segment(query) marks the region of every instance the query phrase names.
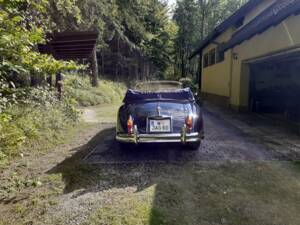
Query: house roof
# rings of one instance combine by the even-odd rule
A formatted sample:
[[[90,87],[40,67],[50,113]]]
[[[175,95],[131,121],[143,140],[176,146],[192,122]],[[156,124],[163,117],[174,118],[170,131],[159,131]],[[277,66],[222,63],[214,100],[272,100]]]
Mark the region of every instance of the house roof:
[[[231,39],[221,47],[221,51],[225,51],[243,42],[244,41],[249,39],[255,35],[263,32],[270,27],[278,24],[286,18],[291,15],[300,13],[300,0],[278,0],[269,7],[262,12],[254,19],[245,26],[235,33],[233,35]]]
[[[276,0],[271,6],[267,8],[258,15],[251,21],[242,28],[232,35],[231,39],[227,42],[222,44],[220,47],[220,51],[225,51],[249,39],[255,35],[263,32],[270,27],[278,24],[285,19],[291,15],[296,15],[300,13],[300,0]],[[252,9],[261,1],[250,0],[234,14],[217,27],[202,43],[201,41],[199,48],[192,54],[190,58],[192,58],[199,53],[210,43],[219,35],[231,26],[240,19]]]
[[[249,12],[253,9],[260,3],[261,3],[261,0],[249,0],[248,2],[244,4],[241,8],[234,13],[228,18],[213,30],[199,45],[199,46],[196,51],[194,51],[190,58],[192,58],[201,52],[203,48],[204,48],[212,42],[210,41],[212,41],[222,33],[235,24],[241,19]]]

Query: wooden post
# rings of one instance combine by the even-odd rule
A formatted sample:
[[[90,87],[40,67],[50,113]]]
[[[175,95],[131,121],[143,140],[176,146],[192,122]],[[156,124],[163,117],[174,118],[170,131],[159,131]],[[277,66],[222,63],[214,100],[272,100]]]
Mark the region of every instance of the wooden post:
[[[97,87],[98,85],[98,64],[96,51],[96,47],[95,47],[92,53],[91,61],[92,71],[92,77],[91,82],[93,87]]]
[[[102,60],[101,67],[102,65],[101,71],[102,71],[101,75],[104,76],[105,75],[105,71],[104,58],[104,50],[102,50],[101,53],[101,62]]]
[[[58,97],[60,101],[62,99],[63,87],[63,76],[61,72],[58,72],[56,75],[56,80],[55,85],[57,89],[58,93]]]
[[[202,84],[202,59],[203,55],[202,57],[202,51],[199,56],[198,67],[197,77],[195,78],[197,78],[197,82],[199,86],[199,93],[201,92]]]
[[[136,81],[139,81],[139,76],[138,71],[139,73],[138,69],[139,71],[139,62],[137,61],[134,68],[135,73],[135,77]]]
[[[48,75],[46,79],[49,86],[50,87],[52,87],[52,75]]]

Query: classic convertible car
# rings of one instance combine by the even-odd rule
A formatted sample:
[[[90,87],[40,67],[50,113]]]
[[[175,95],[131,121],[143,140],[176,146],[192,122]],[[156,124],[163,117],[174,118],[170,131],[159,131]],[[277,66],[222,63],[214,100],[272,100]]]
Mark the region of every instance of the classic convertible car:
[[[119,110],[118,115],[116,133],[116,139],[120,144],[122,148],[126,148],[143,143],[179,143],[193,150],[197,150],[204,136],[203,129],[203,120],[200,108],[196,102],[192,92],[189,88],[182,89],[180,82],[145,82],[137,85],[134,90],[130,89],[127,92],[122,105]]]

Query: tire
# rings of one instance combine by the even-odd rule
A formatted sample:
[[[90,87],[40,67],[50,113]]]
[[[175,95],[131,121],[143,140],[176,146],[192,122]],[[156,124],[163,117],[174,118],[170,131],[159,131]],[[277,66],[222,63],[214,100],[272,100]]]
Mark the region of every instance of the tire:
[[[199,149],[201,144],[200,140],[199,142],[194,142],[186,144],[186,146],[187,150],[194,151],[200,150]]]

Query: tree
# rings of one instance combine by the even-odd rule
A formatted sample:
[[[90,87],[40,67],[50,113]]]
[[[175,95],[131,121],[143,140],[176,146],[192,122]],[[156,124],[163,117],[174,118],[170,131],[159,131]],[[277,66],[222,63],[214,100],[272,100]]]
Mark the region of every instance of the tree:
[[[148,62],[152,65],[152,73],[162,78],[172,65],[172,54],[173,50],[170,45],[173,40],[172,33],[169,33],[169,25],[171,22],[168,16],[167,4],[163,3],[159,0],[126,0],[88,0],[84,1],[66,0],[60,0],[58,1],[50,0],[49,11],[54,25],[51,29],[60,30],[66,30],[70,29],[81,30],[97,30],[99,33],[98,46],[98,51],[105,52],[106,56],[102,61],[113,59],[114,65],[116,77],[120,77],[118,68],[119,64],[126,67],[131,71],[132,66],[136,67],[139,59],[134,57],[139,54],[143,61]],[[68,7],[61,7],[65,3]]]
[[[4,0],[0,2],[1,11],[0,9],[0,53],[1,57],[0,64],[0,76],[8,80],[13,80],[15,76],[22,76],[24,79],[36,76],[51,74],[64,69],[76,69],[76,64],[72,62],[57,61],[52,56],[40,54],[37,50],[37,44],[45,42],[45,31],[48,24],[48,19],[45,17],[47,1],[38,0],[34,1],[18,0]]]
[[[177,24],[179,31],[176,40],[176,64],[177,70],[180,70],[182,77],[186,77],[189,73],[190,76],[196,73],[199,69],[197,65],[199,63],[199,59],[196,58],[190,61],[187,59],[190,55],[197,47],[200,42],[218,25],[238,9],[241,5],[245,3],[245,0],[177,0],[177,5],[174,14],[173,19]]]
[[[181,1],[177,1],[177,6],[175,10],[173,18],[179,28],[176,40],[175,39],[176,47],[176,66],[180,69],[182,77],[186,77],[188,72],[188,58],[192,51],[195,47],[197,42],[199,39],[199,10],[198,6],[194,0],[183,0]]]

